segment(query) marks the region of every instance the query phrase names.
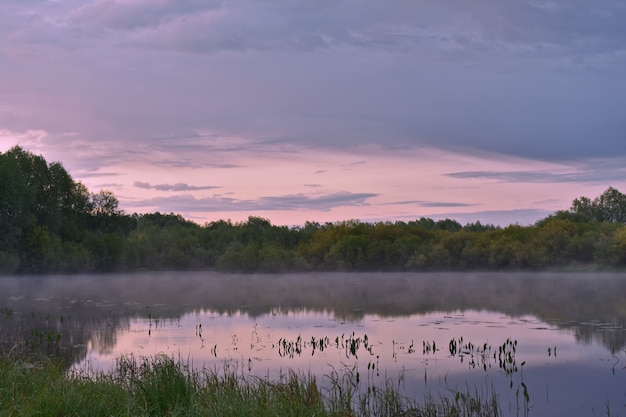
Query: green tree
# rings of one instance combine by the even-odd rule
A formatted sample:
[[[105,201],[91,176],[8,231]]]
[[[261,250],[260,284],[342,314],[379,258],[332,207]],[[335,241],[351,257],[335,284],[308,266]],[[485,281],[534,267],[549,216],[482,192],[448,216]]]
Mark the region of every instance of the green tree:
[[[613,258],[615,263],[616,264],[621,266],[626,265],[626,227],[622,227],[616,231],[613,237],[615,254]]]
[[[109,217],[122,214],[123,213],[119,208],[119,202],[111,190],[100,190],[100,192],[91,195],[91,213],[95,216],[107,216]]]
[[[611,223],[626,223],[626,196],[613,187],[609,187],[606,191],[594,200],[595,204],[598,208],[600,219]]]
[[[606,191],[592,201],[587,197],[581,197],[574,200],[570,209],[571,212],[582,215],[591,219],[601,221],[626,224],[626,196],[613,187],[609,187]]]
[[[570,211],[577,214],[581,215],[590,219],[597,219],[597,211],[595,206],[591,199],[587,197],[582,196],[582,197],[574,199],[571,206]]]
[[[252,244],[244,245],[238,241],[231,243],[225,251],[216,262],[216,267],[218,270],[230,272],[244,272],[248,273],[257,271],[259,266],[259,259],[258,255],[259,249],[258,245]]]
[[[22,173],[21,168],[16,158],[8,153],[0,154],[0,235],[3,237],[0,240],[0,249],[8,252],[15,251],[23,229],[35,220],[32,212],[32,208],[34,203],[34,192],[28,185],[26,177]]]

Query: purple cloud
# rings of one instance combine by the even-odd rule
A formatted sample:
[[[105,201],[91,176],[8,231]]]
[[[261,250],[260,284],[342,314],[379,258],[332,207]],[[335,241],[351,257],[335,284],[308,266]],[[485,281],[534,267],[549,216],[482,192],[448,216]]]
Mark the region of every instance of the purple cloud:
[[[367,200],[377,196],[377,194],[367,193],[338,192],[329,194],[317,195],[296,194],[277,196],[268,196],[253,200],[245,200],[223,197],[214,197],[197,198],[191,195],[182,195],[167,197],[157,197],[126,204],[131,207],[143,207],[147,206],[168,207],[162,211],[200,212],[255,211],[304,210],[314,210],[327,211],[336,207],[368,205]]]
[[[133,183],[135,187],[145,189],[154,189],[160,191],[195,191],[215,189],[222,187],[216,186],[192,186],[184,183],[168,184],[161,184],[151,185],[150,183],[137,181]]]

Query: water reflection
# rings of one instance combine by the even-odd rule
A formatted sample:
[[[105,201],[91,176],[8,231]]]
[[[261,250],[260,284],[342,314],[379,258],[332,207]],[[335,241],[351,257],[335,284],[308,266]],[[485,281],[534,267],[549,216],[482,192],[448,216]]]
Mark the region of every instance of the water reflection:
[[[403,392],[418,398],[430,393],[439,393],[471,386],[490,387],[498,392],[507,408],[515,412],[528,406],[532,415],[594,415],[590,407],[602,411],[608,399],[616,409],[626,394],[626,352],[613,354],[597,343],[576,344],[572,329],[560,329],[533,316],[511,317],[498,313],[468,310],[451,312],[435,312],[388,318],[367,314],[357,322],[339,320],[330,313],[308,311],[292,312],[276,312],[256,317],[241,313],[230,314],[208,311],[189,313],[178,319],[156,320],[144,317],[131,320],[129,328],[117,332],[115,349],[104,354],[94,350],[74,366],[80,369],[108,369],[120,355],[135,354],[152,356],[161,353],[193,363],[195,367],[220,370],[226,368],[248,375],[276,378],[289,368],[314,373],[322,384],[332,368],[353,370],[363,389],[384,384],[387,379],[402,382]]]
[[[403,382],[406,392],[417,397],[471,384],[493,387],[500,391],[513,411],[529,406],[532,415],[606,415],[604,405],[609,399],[613,408],[626,411],[625,302],[626,274],[379,274],[224,275],[199,272],[175,273],[0,278],[0,346],[5,352],[21,341],[29,348],[64,357],[73,368],[111,369],[120,354],[153,355],[165,353],[207,368],[234,367],[244,373],[273,377],[291,367],[321,375],[329,374],[329,366],[353,369],[365,385],[384,382],[388,377]]]

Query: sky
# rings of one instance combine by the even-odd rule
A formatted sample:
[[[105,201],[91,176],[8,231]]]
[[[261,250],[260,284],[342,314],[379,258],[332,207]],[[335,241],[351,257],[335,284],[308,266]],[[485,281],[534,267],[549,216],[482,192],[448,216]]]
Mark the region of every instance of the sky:
[[[92,191],[113,190],[126,213],[171,212],[202,224],[216,220],[240,221],[259,215],[278,225],[301,225],[306,221],[333,222],[354,219],[369,222],[452,218],[464,224],[477,221],[499,225],[530,224],[570,205],[574,197],[596,197],[610,186],[626,191],[626,4],[623,0],[471,0],[0,0],[0,152],[17,145],[61,164]]]

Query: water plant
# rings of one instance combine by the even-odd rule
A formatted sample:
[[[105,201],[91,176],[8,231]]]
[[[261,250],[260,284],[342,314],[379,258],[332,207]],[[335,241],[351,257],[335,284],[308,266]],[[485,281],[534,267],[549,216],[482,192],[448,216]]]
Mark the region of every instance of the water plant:
[[[8,318],[12,318],[14,313],[14,312],[11,308],[3,306],[3,307],[0,308],[0,312],[4,317]]]
[[[280,357],[294,358],[296,356],[300,356],[307,348],[311,348],[311,356],[315,355],[316,351],[322,352],[332,346],[331,339],[327,336],[317,338],[313,336],[309,339],[305,339],[299,334],[295,340],[290,340],[281,337],[276,344],[272,344],[273,348],[277,348]],[[373,347],[369,342],[367,335],[361,337],[352,332],[347,338],[345,334],[335,337],[334,342],[335,349],[344,351],[345,357],[348,359],[352,358],[358,359],[359,350],[362,348],[368,353],[373,356]]]
[[[518,371],[516,359],[517,344],[517,340],[514,340],[509,337],[500,345],[498,345],[498,351],[492,350],[492,345],[485,343],[476,345],[470,341],[464,343],[463,337],[451,339],[448,345],[450,356],[454,357],[458,356],[463,364],[464,357],[469,357],[468,364],[470,368],[476,368],[477,366],[485,371],[492,366],[492,363],[497,361],[498,367],[508,376],[510,376]]]

